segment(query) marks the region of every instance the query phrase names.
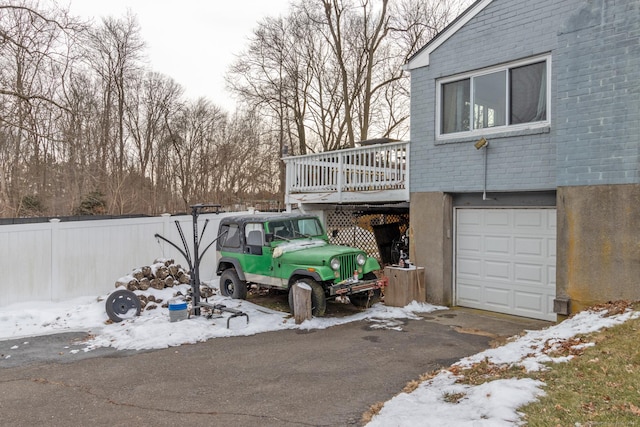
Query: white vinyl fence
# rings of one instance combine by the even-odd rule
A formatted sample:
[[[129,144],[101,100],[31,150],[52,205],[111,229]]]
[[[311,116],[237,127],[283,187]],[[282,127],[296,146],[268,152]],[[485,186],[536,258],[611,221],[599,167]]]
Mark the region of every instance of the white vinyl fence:
[[[0,307],[19,302],[36,301],[59,301],[82,296],[101,296],[113,291],[116,280],[140,267],[152,264],[156,258],[171,258],[188,270],[188,263],[177,250],[165,242],[154,237],[156,233],[183,247],[175,222],[180,223],[193,258],[193,228],[191,215],[175,216],[164,215],[159,217],[62,222],[58,220],[43,223],[0,226]],[[198,228],[201,239],[200,248],[203,249],[216,238],[220,219],[237,213],[200,214]],[[215,243],[205,254],[200,267],[200,277],[202,281],[209,281],[215,277]],[[208,218],[209,222],[203,234],[204,223]]]

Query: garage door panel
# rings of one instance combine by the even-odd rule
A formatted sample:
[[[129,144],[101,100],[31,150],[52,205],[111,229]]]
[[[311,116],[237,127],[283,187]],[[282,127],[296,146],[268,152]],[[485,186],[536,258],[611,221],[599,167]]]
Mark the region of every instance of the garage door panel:
[[[531,264],[515,263],[514,266],[515,275],[514,276],[515,281],[521,283],[528,283],[534,287],[538,286],[542,287],[544,278],[543,270],[544,266],[537,264]]]
[[[539,237],[519,237],[514,239],[514,256],[535,256],[540,257],[544,256],[544,252],[543,248],[545,248],[546,244],[544,239]]]
[[[479,209],[471,208],[456,210],[456,303],[459,305],[548,320],[556,320],[556,315],[552,312],[556,289],[555,285],[556,229],[556,209],[532,209],[528,208],[498,209]]]
[[[462,277],[475,278],[482,278],[482,264],[481,260],[464,258],[459,258],[458,274]]]
[[[540,297],[540,295],[530,294],[517,294],[515,300],[516,300],[515,307],[513,313],[520,316],[535,317],[540,315],[540,313],[544,313],[544,298]]]
[[[486,269],[485,272],[485,278],[493,280],[500,280],[509,281],[511,274],[510,267],[510,263],[506,262],[494,261],[486,261],[485,264]]]
[[[461,212],[458,216],[458,226],[462,228],[465,226],[479,226],[480,224],[481,218],[468,211],[466,212]]]
[[[555,258],[556,258],[556,239],[548,239],[547,242],[547,252],[548,256]]]
[[[515,310],[524,310],[530,312],[539,313],[543,311],[544,305],[544,298],[541,294],[537,293],[524,292],[520,291],[515,291],[514,294]]]
[[[481,251],[481,244],[482,240],[480,235],[469,235],[463,234],[458,237],[459,253],[470,253],[479,254]]]
[[[549,286],[553,286],[554,290],[555,290],[556,286],[556,267],[554,266],[548,266],[547,269],[547,282]]]
[[[551,210],[548,210],[546,217],[548,230],[553,230],[554,232],[557,228],[557,223],[556,225],[557,220],[557,216],[556,211],[555,209]]]
[[[486,236],[484,240],[485,244],[485,252],[492,255],[508,255],[511,250],[510,246],[511,239],[507,236]],[[481,242],[481,238],[479,235],[479,239]]]
[[[514,212],[515,223],[515,227],[527,228],[532,229],[538,229],[543,226],[546,221],[546,212],[542,212],[537,210],[528,210],[522,209]]]
[[[485,293],[484,291],[485,300],[484,302],[488,305],[494,307],[498,307],[506,309],[510,306],[510,291],[509,291],[502,287],[492,287],[488,286],[490,287],[485,287]]]
[[[495,210],[488,213],[485,217],[484,224],[489,228],[494,227],[500,229],[510,227],[511,219],[508,213],[503,210]],[[479,222],[481,223],[484,221],[480,220]]]
[[[478,285],[475,285],[467,283],[460,286],[459,288],[460,292],[463,296],[461,301],[468,303],[480,303],[482,294],[482,286]]]

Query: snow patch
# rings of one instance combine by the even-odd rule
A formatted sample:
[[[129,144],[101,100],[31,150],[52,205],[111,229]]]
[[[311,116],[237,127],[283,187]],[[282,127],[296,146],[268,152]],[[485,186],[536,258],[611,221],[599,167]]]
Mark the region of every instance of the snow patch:
[[[277,258],[281,256],[285,253],[314,247],[318,247],[327,245],[327,241],[316,239],[311,239],[309,240],[296,240],[284,243],[280,245],[275,248],[273,254],[273,258]]]

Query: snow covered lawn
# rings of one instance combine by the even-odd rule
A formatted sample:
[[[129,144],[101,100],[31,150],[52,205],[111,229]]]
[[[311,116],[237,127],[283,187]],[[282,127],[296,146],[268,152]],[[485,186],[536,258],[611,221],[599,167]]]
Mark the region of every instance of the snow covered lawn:
[[[607,310],[582,312],[558,324],[542,330],[529,331],[524,335],[500,347],[487,350],[461,360],[449,368],[441,370],[432,377],[422,382],[413,391],[401,393],[386,403],[367,425],[368,427],[431,426],[461,426],[478,427],[511,426],[520,424],[521,416],[517,409],[543,395],[543,382],[527,378],[498,379],[473,386],[462,382],[465,370],[483,364],[497,370],[520,367],[527,372],[545,369],[544,363],[552,362],[559,363],[569,361],[574,356],[553,357],[549,355],[566,346],[589,346],[593,343],[574,343],[570,340],[578,335],[591,333],[620,324],[632,318],[640,318],[640,312],[630,310],[610,316]]]
[[[336,318],[314,318],[299,325],[286,313],[269,309],[244,300],[236,300],[219,296],[209,297],[209,303],[222,304],[229,308],[241,310],[249,315],[249,322],[243,317],[232,318],[227,329],[227,314],[209,319],[205,316],[193,316],[183,321],[171,322],[168,309],[160,306],[173,298],[176,291],[186,295],[190,285],[178,285],[160,290],[150,288],[145,291],[135,291],[136,294],[152,295],[163,303],[153,303],[157,308],[143,310],[139,316],[116,323],[110,322],[105,309],[106,295],[99,297],[86,297],[57,303],[45,302],[26,302],[0,308],[0,340],[56,333],[80,331],[89,333],[92,338],[86,342],[83,351],[90,351],[99,347],[111,347],[124,350],[134,350],[157,349],[199,342],[218,337],[244,336],[285,329],[323,329],[346,323],[369,319],[375,319],[383,322],[406,318],[419,319],[415,313],[425,313],[444,308],[422,303],[413,303],[403,308],[389,307],[380,304],[351,316]],[[212,283],[211,287],[217,287],[217,283]]]

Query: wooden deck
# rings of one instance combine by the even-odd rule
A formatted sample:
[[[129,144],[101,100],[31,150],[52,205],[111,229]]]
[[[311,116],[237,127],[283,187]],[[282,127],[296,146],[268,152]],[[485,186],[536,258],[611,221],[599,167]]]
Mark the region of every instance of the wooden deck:
[[[394,142],[309,155],[286,157],[282,159],[286,164],[286,188],[285,203],[288,207],[301,204],[322,204],[409,202],[409,142]]]

